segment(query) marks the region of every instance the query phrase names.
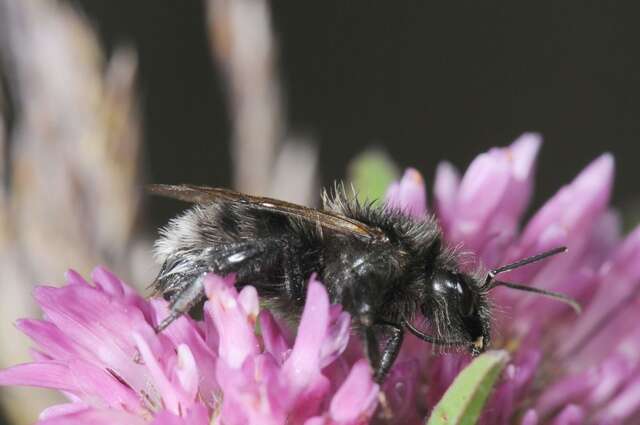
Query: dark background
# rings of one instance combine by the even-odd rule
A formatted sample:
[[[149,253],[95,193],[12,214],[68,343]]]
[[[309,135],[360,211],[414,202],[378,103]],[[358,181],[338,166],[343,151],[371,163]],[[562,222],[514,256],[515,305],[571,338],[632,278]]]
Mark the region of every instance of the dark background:
[[[438,161],[446,158],[461,167],[490,146],[507,144],[524,131],[539,131],[545,138],[538,169],[536,205],[556,191],[592,159],[606,150],[614,153],[618,163],[614,203],[626,207],[638,196],[640,120],[640,62],[638,8],[634,2],[549,2],[335,1],[273,1],[272,5],[275,30],[280,46],[280,64],[292,130],[312,135],[320,145],[320,165],[324,184],[344,176],[347,161],[371,143],[383,147],[402,166],[414,165],[430,179]],[[149,179],[155,182],[188,182],[224,186],[230,185],[229,128],[222,83],[210,57],[203,1],[143,0],[132,1],[76,0],[77,4],[95,24],[107,48],[126,42],[139,51],[141,96],[144,113]],[[165,204],[153,200],[154,223],[162,223],[171,212]]]

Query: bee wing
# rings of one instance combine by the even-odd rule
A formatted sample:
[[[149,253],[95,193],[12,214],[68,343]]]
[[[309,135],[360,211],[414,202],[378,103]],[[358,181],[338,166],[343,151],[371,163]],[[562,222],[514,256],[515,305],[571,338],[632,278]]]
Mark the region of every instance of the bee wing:
[[[244,202],[242,200],[246,195],[227,189],[217,188],[185,184],[179,185],[151,184],[146,186],[147,191],[152,194],[187,202],[201,204],[205,204],[217,201],[223,200]]]
[[[256,208],[296,218],[310,223],[321,228],[344,234],[354,235],[363,238],[377,239],[385,236],[381,230],[369,226],[357,220],[336,213],[311,208],[275,199],[244,194],[227,189],[193,185],[169,185],[155,184],[147,186],[148,191],[153,194],[188,202],[204,204],[220,201],[227,201],[250,205]]]

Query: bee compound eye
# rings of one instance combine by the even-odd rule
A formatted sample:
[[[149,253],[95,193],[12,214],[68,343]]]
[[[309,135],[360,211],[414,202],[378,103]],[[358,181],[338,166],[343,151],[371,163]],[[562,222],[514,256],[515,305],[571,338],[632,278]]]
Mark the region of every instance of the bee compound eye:
[[[469,317],[473,315],[476,309],[476,305],[474,297],[472,293],[468,288],[463,285],[462,296],[461,302],[462,312],[465,317]]]
[[[439,272],[435,274],[431,283],[431,288],[435,296],[443,298],[450,304],[451,308],[455,309],[462,317],[467,318],[476,314],[476,303],[475,296],[467,281],[463,275],[457,273],[447,272]]]

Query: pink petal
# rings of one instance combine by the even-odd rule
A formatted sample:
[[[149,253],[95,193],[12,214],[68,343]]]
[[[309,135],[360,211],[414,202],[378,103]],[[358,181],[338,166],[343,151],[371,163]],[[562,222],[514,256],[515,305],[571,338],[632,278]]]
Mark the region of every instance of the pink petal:
[[[387,191],[386,196],[386,203],[389,207],[403,211],[408,215],[415,218],[424,217],[427,211],[426,194],[426,189],[423,177],[418,171],[412,168],[408,168],[400,181],[392,184]]]
[[[363,359],[354,364],[347,379],[334,395],[329,408],[332,419],[339,424],[348,425],[359,423],[365,418],[371,416],[377,406],[379,390],[379,386],[373,382],[370,367],[367,360]]]
[[[152,425],[191,425],[191,423],[186,421],[185,419],[170,412],[166,410],[157,413],[154,418]]]
[[[170,340],[174,348],[183,345],[187,345],[198,367],[201,395],[211,402],[211,398],[219,389],[215,376],[217,343],[209,345],[204,339],[201,331],[196,323],[185,314],[172,323],[172,325],[163,331],[162,335]],[[168,309],[166,301],[162,300],[152,300],[152,309],[156,318],[153,322],[157,323],[168,314]]]
[[[224,394],[222,413],[225,425],[255,424],[276,425],[287,421],[288,412],[284,408],[289,399],[287,394],[288,388],[282,385],[278,378],[278,366],[270,355],[258,355],[247,359],[240,370],[230,368],[223,362],[218,363],[218,375]]]
[[[563,409],[559,415],[553,420],[552,425],[582,425],[585,417],[585,413],[581,407],[574,405],[569,405]]]
[[[133,332],[133,337],[136,342],[140,355],[152,378],[152,382],[157,390],[163,402],[164,407],[168,410],[177,415],[185,409],[190,407],[194,401],[187,392],[175,385],[171,382],[161,364],[150,348],[146,340],[139,334]]]
[[[65,273],[65,278],[66,282],[70,285],[88,285],[88,284],[84,278],[78,273],[74,270],[70,269]]]
[[[76,390],[75,382],[70,382],[69,368],[67,364],[56,362],[36,362],[18,365],[6,369],[0,370],[0,385],[7,386],[13,385],[26,386],[30,386],[56,389],[64,391],[72,391]]]
[[[114,296],[120,298],[124,297],[125,293],[125,284],[118,278],[104,267],[96,267],[92,272],[92,280],[96,286],[106,293]]]
[[[514,271],[509,276],[516,281],[531,281],[531,277],[540,269],[550,267],[554,264],[558,265],[557,269],[551,268],[553,274],[557,276],[565,272],[568,268],[572,268],[576,258],[580,258],[593,226],[604,212],[610,196],[613,179],[614,163],[613,158],[609,153],[600,157],[587,166],[574,180],[571,184],[559,190],[534,216],[525,227],[518,245],[518,249],[513,251],[509,258],[513,260],[541,252],[553,248],[557,238],[550,238],[546,236],[553,225],[560,229],[570,250],[567,254]]]
[[[329,323],[329,300],[326,290],[323,285],[312,277],[309,282],[305,307],[301,319],[295,343],[292,352],[283,367],[288,374],[293,385],[303,386],[316,375],[320,373],[320,351],[322,347]]]
[[[56,416],[46,419],[38,421],[37,425],[112,425],[116,424],[137,425],[145,425],[146,421],[142,417],[127,413],[121,410],[111,409],[87,409],[70,413],[63,416]]]
[[[84,349],[83,353],[90,353],[90,360],[95,363],[107,365],[131,386],[137,389],[145,388],[147,378],[144,367],[133,361],[137,352],[130,332],[136,332],[148,335],[155,335],[154,331],[137,308],[122,304],[98,289],[87,286],[74,285],[60,288],[40,287],[35,289],[35,296],[49,320],[65,333],[68,339]]]
[[[123,385],[107,372],[83,361],[78,360],[67,363],[49,362],[37,362],[19,365],[0,371],[0,385],[12,385],[31,386],[56,389],[71,393],[90,402],[96,399],[110,406],[120,408],[125,407],[129,410],[134,411],[140,409],[139,399],[136,394],[127,387]]]
[[[250,321],[255,324],[260,308],[259,300],[257,290],[252,286],[245,286],[240,292],[238,296],[238,301],[247,315]]]
[[[510,166],[510,173],[508,185],[499,203],[486,221],[487,227],[484,232],[489,237],[485,241],[485,246],[481,251],[481,256],[485,263],[495,266],[504,255],[506,249],[513,241],[522,215],[530,202],[533,189],[533,182],[534,168],[538,151],[541,144],[541,139],[538,135],[529,133],[523,135],[507,148],[500,150],[500,154],[505,155]]]
[[[632,276],[640,276],[640,262],[637,261],[640,256],[640,226],[637,226],[625,239],[608,262],[603,265],[600,271],[601,275],[605,276],[612,272],[616,272],[619,268],[623,269],[625,274]]]
[[[400,423],[414,423],[418,421],[417,415],[418,413],[415,405],[416,399],[416,391],[419,384],[415,378],[421,374],[419,360],[415,357],[411,356],[408,360],[401,361],[397,360],[386,379],[383,386],[383,390],[393,413],[394,420]]]
[[[130,412],[139,413],[142,409],[140,397],[129,387],[123,384],[109,372],[103,369],[86,362],[80,360],[70,361],[68,366],[69,370],[68,375],[75,382],[76,389],[72,392],[86,401],[96,404],[95,399],[99,400],[99,406],[103,403],[107,403],[103,407],[109,407],[126,410]]]
[[[640,399],[638,395],[640,392],[640,377],[638,377],[636,372],[635,376],[629,376],[632,380],[626,386],[616,397],[603,407],[599,413],[602,418],[617,419],[621,421],[624,421],[632,417],[640,411]]]
[[[301,423],[312,416],[317,415],[325,400],[325,398],[331,387],[331,384],[325,375],[318,374],[303,387],[292,388],[290,395],[294,396],[294,402],[290,410],[289,420],[293,423]]]
[[[330,382],[321,372],[322,357],[321,352],[327,336],[330,316],[330,309],[328,295],[324,286],[312,276],[309,282],[305,306],[292,352],[283,365],[281,375],[289,390],[289,402],[292,406],[291,420],[295,423],[301,422],[316,414],[324,398],[330,387]]]
[[[259,315],[259,321],[265,348],[265,351],[271,354],[279,364],[282,364],[289,353],[289,347],[279,326],[271,314],[268,310],[262,310]]]
[[[320,367],[321,369],[333,362],[344,352],[349,341],[351,330],[351,322],[349,313],[340,311],[334,320],[333,316],[320,351]]]
[[[191,400],[195,400],[198,392],[198,386],[200,381],[199,377],[198,368],[196,364],[195,359],[189,347],[184,344],[182,344],[177,347],[177,354],[178,362],[175,371],[178,381],[184,391],[187,398]]]
[[[508,154],[512,160],[512,171],[514,179],[522,182],[530,179],[532,175],[539,149],[542,143],[542,139],[540,135],[536,133],[523,133],[508,149]]]
[[[461,181],[458,193],[455,224],[450,230],[450,237],[453,242],[464,242],[467,248],[477,250],[485,239],[486,222],[496,209],[508,188],[510,175],[510,167],[507,158],[492,151],[480,155],[472,162]]]
[[[529,409],[524,415],[522,421],[521,420],[521,425],[538,425],[539,422],[538,415],[535,409]]]
[[[304,422],[304,425],[332,425],[329,419],[328,419],[324,417],[317,416],[309,419]]]
[[[634,376],[637,363],[623,355],[617,353],[612,355],[599,365],[596,372],[599,378],[597,384],[587,399],[592,405],[597,406],[602,405],[610,400],[610,398],[618,392],[624,384],[626,384],[630,378]]]
[[[497,261],[513,238],[519,220],[530,199],[533,185],[533,168],[539,147],[541,142],[539,136],[532,134],[525,134],[507,148],[495,148],[486,153],[480,155],[472,162],[457,189],[455,200],[442,201],[448,217],[444,221],[447,235],[452,243],[463,242],[466,248],[480,253],[485,261]],[[493,239],[491,250],[485,244]],[[501,242],[496,244],[496,237]]]
[[[254,324],[238,300],[238,294],[234,286],[230,286],[224,279],[210,273],[205,279],[204,285],[208,298],[205,308],[212,317],[219,336],[219,357],[233,368],[239,368],[248,356],[258,353],[259,347],[254,331]]]
[[[205,406],[201,404],[197,404],[190,409],[181,417],[177,416],[170,412],[165,410],[158,412],[151,423],[151,425],[209,425],[209,415]]]
[[[580,400],[587,395],[592,387],[598,383],[593,381],[591,374],[585,373],[582,374],[563,378],[548,386],[540,398],[535,409],[543,415],[552,411],[563,405]]]
[[[62,416],[67,415],[86,410],[91,408],[91,406],[85,403],[81,402],[73,402],[69,403],[54,405],[49,407],[42,411],[39,416],[39,420],[44,420],[54,418],[58,416]]]
[[[537,235],[550,223],[560,222],[573,229],[578,224],[582,224],[592,216],[591,212],[600,213],[608,201],[613,180],[614,162],[613,158],[609,153],[600,157],[587,166],[574,180],[571,184],[561,189],[531,220],[524,231],[523,242],[525,244],[535,241]]]
[[[460,182],[460,175],[457,169],[447,161],[439,163],[437,168],[434,185],[434,194],[438,218],[446,234],[449,230],[449,225],[455,218],[455,208]]]
[[[79,357],[89,359],[94,357],[82,347],[74,343],[60,329],[50,322],[40,320],[28,319],[17,320],[16,327],[33,340],[38,346],[45,353],[51,358],[59,360],[65,360]]]
[[[582,316],[573,329],[570,336],[563,342],[559,351],[564,355],[568,354],[585,341],[590,340],[595,343],[597,339],[593,329],[601,329],[603,323],[609,323],[612,317],[620,311],[621,307],[636,291],[638,279],[640,279],[640,270],[638,266],[640,255],[640,227],[630,234],[614,254],[611,260],[604,264],[600,273],[602,281],[608,283],[600,285],[591,303],[585,310]],[[612,335],[620,335],[614,329]],[[603,336],[607,337],[607,332],[603,332]]]

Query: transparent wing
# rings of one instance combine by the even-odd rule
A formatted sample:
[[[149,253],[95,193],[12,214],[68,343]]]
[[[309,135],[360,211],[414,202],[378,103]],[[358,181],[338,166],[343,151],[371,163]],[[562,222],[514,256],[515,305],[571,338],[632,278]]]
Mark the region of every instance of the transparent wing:
[[[222,201],[236,202],[242,204],[247,204],[259,209],[299,219],[328,230],[344,234],[348,234],[363,238],[377,239],[384,237],[383,232],[377,228],[371,227],[357,220],[336,213],[311,208],[271,198],[248,195],[227,189],[193,185],[169,185],[155,184],[146,187],[150,193],[191,203],[204,204]]]

